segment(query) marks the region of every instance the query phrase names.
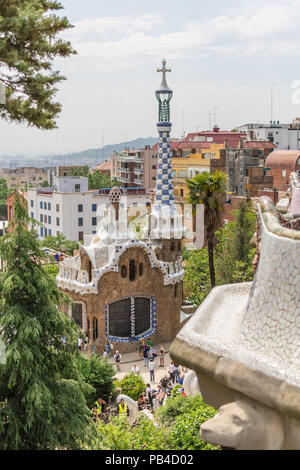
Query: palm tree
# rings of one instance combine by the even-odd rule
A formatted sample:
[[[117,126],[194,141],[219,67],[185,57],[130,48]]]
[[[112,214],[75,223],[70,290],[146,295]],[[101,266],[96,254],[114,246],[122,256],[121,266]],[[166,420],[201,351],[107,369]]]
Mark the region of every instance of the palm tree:
[[[222,209],[222,198],[226,193],[227,175],[221,171],[218,170],[212,174],[205,172],[197,175],[191,179],[186,179],[187,184],[189,191],[188,201],[193,207],[193,211],[195,214],[196,204],[204,204],[204,222],[206,227],[206,231],[208,246],[208,250],[210,274],[211,287],[215,287],[214,248],[214,236],[215,232],[219,226],[221,221],[220,216]]]

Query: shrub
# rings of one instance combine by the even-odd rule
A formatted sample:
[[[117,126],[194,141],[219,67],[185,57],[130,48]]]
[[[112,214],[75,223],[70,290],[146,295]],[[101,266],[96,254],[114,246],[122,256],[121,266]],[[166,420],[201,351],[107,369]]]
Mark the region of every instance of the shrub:
[[[197,410],[194,410],[177,417],[174,424],[171,429],[169,440],[170,444],[170,449],[179,450],[217,450],[219,448],[212,445],[203,440],[200,435],[200,425],[208,419],[213,417],[215,414],[215,410],[209,411],[203,407]]]
[[[89,392],[86,397],[88,406],[90,407],[96,401],[98,397],[100,397],[107,401],[109,400],[113,392],[114,386],[114,378],[115,372],[112,365],[108,364],[106,360],[99,359],[99,356],[94,355],[90,358],[80,356],[79,365],[80,371],[82,374],[86,383],[93,387],[93,391]]]
[[[122,394],[124,394],[128,396],[134,400],[137,401],[141,393],[142,394],[146,389],[146,385],[139,373],[136,377],[133,373],[129,373],[124,376],[122,380],[116,382],[116,387],[117,387],[121,388],[122,392]]]
[[[99,438],[95,450],[166,450],[170,449],[166,429],[156,426],[152,420],[141,414],[137,417],[137,422],[135,426],[130,426],[127,421],[121,418],[112,418],[108,424],[101,422],[97,428],[98,430]]]

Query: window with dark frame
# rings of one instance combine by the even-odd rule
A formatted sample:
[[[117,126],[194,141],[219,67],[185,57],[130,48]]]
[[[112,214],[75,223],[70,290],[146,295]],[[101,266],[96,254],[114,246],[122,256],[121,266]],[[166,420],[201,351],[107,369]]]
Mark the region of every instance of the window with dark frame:
[[[135,260],[131,260],[129,264],[129,278],[130,282],[134,282],[136,277],[136,267]]]
[[[97,318],[94,317],[93,320],[93,341],[95,342],[98,337],[98,322]]]
[[[133,299],[129,297],[110,304],[108,308],[108,333],[110,337],[129,338],[134,337],[142,334],[151,329],[151,299],[147,297],[136,297]],[[134,316],[134,323],[132,326],[132,313]],[[132,331],[133,327],[135,331]]]

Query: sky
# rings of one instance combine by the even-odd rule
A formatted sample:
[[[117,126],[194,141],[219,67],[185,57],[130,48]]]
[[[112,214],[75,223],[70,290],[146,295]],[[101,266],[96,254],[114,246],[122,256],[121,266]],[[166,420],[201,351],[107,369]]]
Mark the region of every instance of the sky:
[[[0,154],[32,156],[67,153],[131,140],[136,138],[156,135],[157,105],[155,90],[160,85],[161,77],[156,71],[164,58],[172,71],[166,79],[174,92],[171,108],[172,131],[173,137],[181,137],[183,133],[207,129],[216,122],[224,131],[249,122],[269,122],[271,118],[271,88],[273,84],[273,119],[288,123],[300,114],[300,103],[292,99],[300,77],[300,44],[299,40],[300,0],[246,0],[114,0],[61,0],[65,9],[60,14],[67,16],[74,27],[63,34],[63,38],[70,41],[77,52],[76,56],[55,60],[54,68],[60,70],[68,79],[59,86],[57,98],[62,104],[63,110],[57,122],[58,130],[44,131],[0,121]]]

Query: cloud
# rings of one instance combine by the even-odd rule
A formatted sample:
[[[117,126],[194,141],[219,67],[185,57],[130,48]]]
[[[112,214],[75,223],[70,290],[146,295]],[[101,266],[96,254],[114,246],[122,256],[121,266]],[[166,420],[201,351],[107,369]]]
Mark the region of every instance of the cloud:
[[[300,49],[295,40],[295,32],[298,27],[300,16],[299,0],[294,0],[276,4],[274,3],[262,6],[258,4],[252,5],[252,11],[234,16],[217,16],[213,18],[195,19],[184,24],[180,30],[164,32],[168,28],[172,28],[172,22],[157,15],[151,14],[136,17],[132,16],[99,18],[75,22],[75,27],[69,34],[79,56],[73,60],[83,62],[87,68],[106,70],[128,68],[135,66],[135,61],[149,59],[165,57],[169,59],[197,59],[208,56],[215,55],[247,56],[257,54],[264,55],[299,54]]]

